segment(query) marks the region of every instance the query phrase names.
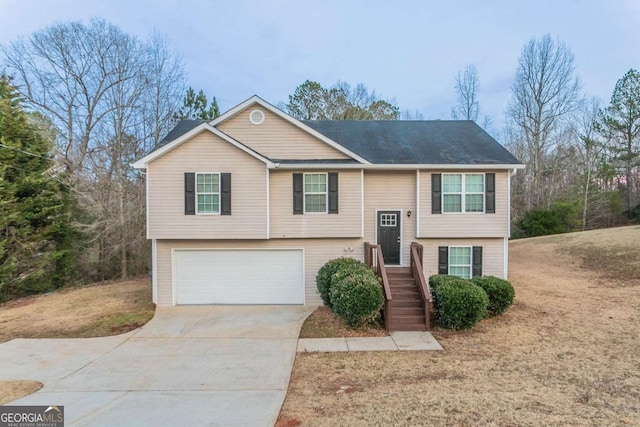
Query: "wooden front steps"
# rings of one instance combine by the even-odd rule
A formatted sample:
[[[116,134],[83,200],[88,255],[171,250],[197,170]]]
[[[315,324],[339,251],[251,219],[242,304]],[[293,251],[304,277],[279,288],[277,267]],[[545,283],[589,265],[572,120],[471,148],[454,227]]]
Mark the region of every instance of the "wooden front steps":
[[[389,326],[389,331],[422,331],[426,330],[425,321],[425,310],[421,295],[410,268],[406,267],[387,267],[386,269],[392,296],[391,305],[392,315]]]

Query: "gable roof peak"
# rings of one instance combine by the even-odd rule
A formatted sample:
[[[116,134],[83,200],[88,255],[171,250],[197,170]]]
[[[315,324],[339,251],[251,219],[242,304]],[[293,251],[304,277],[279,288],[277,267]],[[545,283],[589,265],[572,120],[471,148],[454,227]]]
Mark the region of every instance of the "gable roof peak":
[[[227,111],[215,119],[209,122],[209,125],[216,127],[221,123],[235,116],[252,105],[257,104],[272,113],[290,123],[324,143],[362,164],[369,164],[369,162],[358,154],[352,151],[348,148],[338,143],[327,136],[306,125],[304,122],[293,117],[266,101],[257,95],[254,95]]]

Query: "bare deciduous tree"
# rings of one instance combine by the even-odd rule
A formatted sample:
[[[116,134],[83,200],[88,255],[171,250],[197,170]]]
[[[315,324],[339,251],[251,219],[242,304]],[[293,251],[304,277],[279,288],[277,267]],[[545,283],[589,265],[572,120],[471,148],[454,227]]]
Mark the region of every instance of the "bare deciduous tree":
[[[147,43],[127,34],[119,28],[99,19],[93,19],[86,25],[80,22],[56,24],[3,48],[4,63],[8,71],[13,73],[17,85],[28,105],[50,119],[57,130],[59,158],[64,164],[80,206],[91,220],[83,222],[83,229],[89,236],[89,246],[85,252],[93,267],[85,267],[93,278],[106,279],[116,277],[127,278],[131,261],[135,267],[131,272],[140,273],[146,263],[148,250],[144,232],[144,179],[129,165],[137,158],[154,146],[173,124],[173,115],[179,106],[185,86],[182,63],[169,49],[165,39],[155,33]]]
[[[479,81],[478,72],[476,66],[471,64],[466,66],[463,70],[458,71],[456,78],[455,88],[457,97],[457,105],[451,109],[451,115],[453,119],[460,120],[468,120],[477,121],[479,116],[479,103],[477,99],[477,95],[479,88]]]
[[[560,136],[565,132],[566,118],[578,105],[580,93],[580,80],[574,75],[575,69],[573,54],[564,43],[553,40],[549,34],[530,41],[523,47],[518,63],[515,80],[512,86],[512,96],[507,112],[513,123],[517,127],[526,146],[523,159],[527,165],[525,173],[531,175],[530,188],[526,188],[527,196],[527,209],[541,206],[545,201],[543,176],[545,172],[545,157],[549,150],[560,140]]]
[[[602,141],[599,141],[598,124],[598,116],[600,109],[600,105],[597,98],[592,98],[588,101],[582,102],[576,115],[576,119],[574,123],[574,128],[577,138],[577,146],[581,156],[581,164],[583,170],[582,185],[582,230],[586,230],[591,187],[594,172],[598,165],[603,147]]]

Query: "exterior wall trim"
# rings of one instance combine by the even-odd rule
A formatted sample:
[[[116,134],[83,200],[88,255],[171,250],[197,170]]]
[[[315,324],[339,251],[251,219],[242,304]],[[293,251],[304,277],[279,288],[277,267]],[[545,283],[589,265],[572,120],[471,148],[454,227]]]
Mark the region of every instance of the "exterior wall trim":
[[[145,178],[145,204],[146,202],[145,209],[145,216],[146,224],[145,222],[146,234],[146,240],[150,239],[150,226],[149,228],[150,220],[150,212],[149,205],[150,198],[149,183],[149,177],[145,171],[141,171]]]
[[[420,235],[420,191],[421,191],[420,187],[420,183],[421,177],[419,168],[416,171],[416,206],[415,211],[416,224],[415,239]]]
[[[270,175],[269,168],[267,167],[265,168],[266,180],[266,239],[270,239]]]
[[[157,304],[158,300],[158,275],[157,252],[157,239],[152,239],[152,267],[151,271],[152,285],[152,299],[153,303]]]
[[[505,236],[504,241],[504,247],[503,252],[504,256],[503,261],[503,278],[508,281],[508,258],[509,260],[508,253],[508,244],[509,238]]]
[[[272,166],[281,169],[309,170],[316,169],[355,169],[378,170],[411,170],[426,169],[442,171],[451,170],[459,171],[472,170],[510,170],[523,169],[525,165],[519,164],[460,164],[365,164],[319,163],[283,163]]]
[[[360,224],[361,222],[360,238],[364,238],[365,234],[365,215],[364,182],[364,170],[361,169],[360,178],[360,187],[361,211]]]
[[[212,126],[207,123],[202,123],[190,131],[168,143],[156,150],[148,154],[132,164],[133,167],[139,169],[145,169],[148,163],[160,157],[184,143],[202,132],[208,131],[219,137],[234,146],[268,165],[270,167],[275,167],[275,164],[271,160],[252,150],[223,132]]]

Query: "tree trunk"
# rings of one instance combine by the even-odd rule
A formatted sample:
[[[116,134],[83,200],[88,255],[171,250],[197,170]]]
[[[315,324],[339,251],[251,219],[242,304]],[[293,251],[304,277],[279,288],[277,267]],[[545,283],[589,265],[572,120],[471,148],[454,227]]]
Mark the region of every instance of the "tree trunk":
[[[121,277],[122,280],[126,280],[128,276],[127,275],[127,252],[126,247],[127,247],[125,227],[126,227],[125,222],[124,206],[125,198],[124,189],[122,183],[119,186],[119,210],[120,232],[120,255]]]

